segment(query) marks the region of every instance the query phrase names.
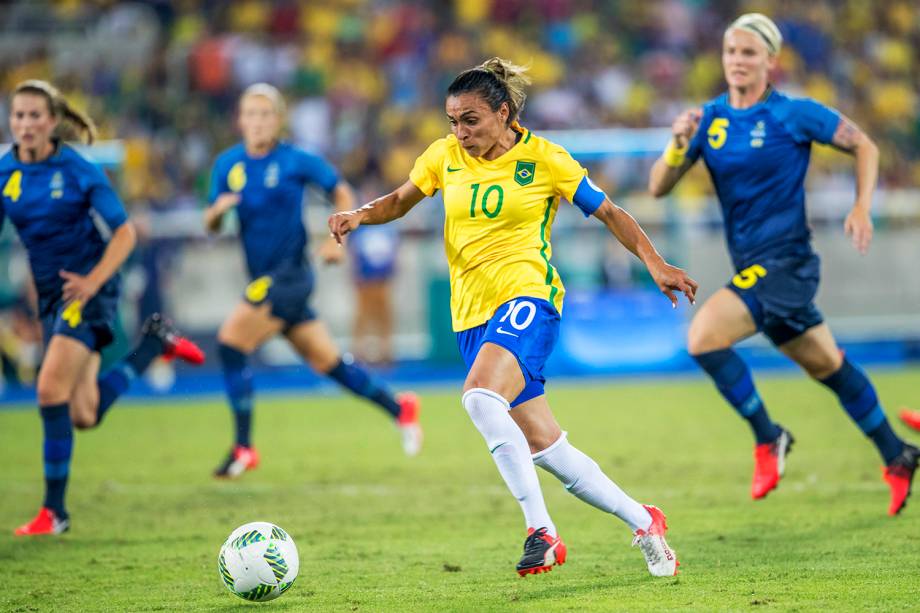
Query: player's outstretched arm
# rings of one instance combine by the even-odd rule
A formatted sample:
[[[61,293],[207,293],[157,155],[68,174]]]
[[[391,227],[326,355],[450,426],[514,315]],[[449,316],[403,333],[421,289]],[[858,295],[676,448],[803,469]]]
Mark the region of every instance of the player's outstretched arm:
[[[78,301],[85,305],[115,273],[126,260],[136,245],[136,232],[133,224],[129,219],[115,229],[98,263],[85,275],[63,270],[59,271],[59,275],[64,281],[62,289],[62,296],[65,302]]]
[[[220,229],[222,220],[225,213],[239,204],[241,197],[238,193],[227,192],[219,195],[211,206],[205,209],[204,214],[204,225],[207,232],[212,233],[217,233]]]
[[[384,224],[404,216],[408,211],[426,196],[412,181],[407,181],[402,185],[392,192],[376,199],[355,210],[335,213],[328,220],[330,232],[340,245],[344,237],[362,224],[375,225]]]
[[[872,195],[877,183],[879,160],[879,151],[873,140],[854,123],[842,114],[831,143],[834,147],[855,156],[856,186],[856,202],[846,218],[844,228],[847,235],[851,237],[854,247],[863,255],[867,254],[873,232],[873,224],[871,218]]]
[[[672,125],[672,138],[661,157],[657,159],[651,170],[649,178],[649,191],[655,198],[662,197],[668,194],[692,165],[694,161],[686,159],[686,154],[691,140],[696,133],[702,116],[702,111],[698,109],[692,109],[680,114],[674,121]]]
[[[672,305],[676,308],[678,300],[674,292],[682,292],[691,304],[695,304],[695,295],[698,285],[686,272],[667,263],[657,251],[639,224],[630,214],[606,198],[601,205],[594,213],[617,239],[622,244],[645,264],[657,286],[672,301]]]

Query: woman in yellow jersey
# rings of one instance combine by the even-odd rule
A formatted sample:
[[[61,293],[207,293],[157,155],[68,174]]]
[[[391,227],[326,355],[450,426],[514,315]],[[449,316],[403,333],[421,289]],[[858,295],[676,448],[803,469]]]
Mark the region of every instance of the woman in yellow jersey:
[[[565,561],[566,550],[545,507],[534,464],[557,476],[570,492],[591,505],[617,516],[630,526],[654,576],[675,575],[677,558],[665,541],[665,517],[656,507],[641,505],[630,498],[602,472],[597,463],[571,445],[555,419],[544,395],[543,367],[557,339],[565,289],[551,261],[550,228],[562,197],[602,221],[621,243],[644,262],[659,288],[677,305],[676,292],[683,292],[692,303],[697,285],[685,272],[664,262],[635,220],[589,181],[585,170],[561,147],[536,136],[516,121],[525,101],[526,70],[496,57],[457,76],[447,91],[446,110],[453,134],[432,144],[417,161],[406,184],[354,211],[334,214],[329,220],[330,231],[339,240],[362,224],[383,224],[401,217],[425,197],[442,189],[446,212],[445,247],[450,268],[452,321],[461,351],[469,369],[461,402],[483,436],[504,480],[522,507],[528,531],[517,572],[522,575],[544,572]]]

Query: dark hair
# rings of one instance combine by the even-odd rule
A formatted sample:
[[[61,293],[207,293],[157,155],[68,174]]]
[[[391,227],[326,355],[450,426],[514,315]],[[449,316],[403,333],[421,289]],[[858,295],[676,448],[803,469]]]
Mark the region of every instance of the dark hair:
[[[528,68],[516,65],[505,59],[493,57],[480,65],[460,73],[448,87],[447,95],[451,96],[470,92],[477,93],[483,98],[493,111],[498,111],[503,102],[509,105],[509,116],[506,123],[509,125],[518,118],[526,99],[525,87],[531,83],[530,79],[526,74]]]
[[[27,80],[18,84],[13,91],[12,96],[14,97],[19,94],[28,94],[39,95],[45,98],[51,115],[60,119],[55,135],[66,139],[73,127],[87,144],[92,144],[96,137],[96,128],[94,122],[84,113],[70,106],[69,102],[62,96],[58,89],[46,81],[38,80]]]

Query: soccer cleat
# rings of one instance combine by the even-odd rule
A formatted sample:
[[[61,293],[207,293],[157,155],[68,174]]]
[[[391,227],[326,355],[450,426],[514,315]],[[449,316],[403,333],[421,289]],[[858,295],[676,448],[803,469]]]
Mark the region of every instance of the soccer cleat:
[[[650,574],[657,577],[676,575],[680,564],[674,551],[668,545],[665,539],[667,530],[666,517],[659,508],[649,505],[642,505],[652,517],[652,523],[647,530],[639,529],[635,531],[632,545],[640,548],[645,557]]]
[[[913,477],[917,469],[920,458],[920,449],[905,443],[903,451],[888,466],[883,469],[883,478],[889,486],[891,491],[891,500],[888,512],[889,516],[894,516],[901,512],[906,505],[907,499],[911,493]]]
[[[17,528],[13,533],[17,536],[54,535],[58,535],[69,530],[70,525],[68,519],[59,519],[52,510],[46,507],[42,507],[34,519],[28,523]]]
[[[789,431],[780,427],[781,433],[774,442],[757,445],[754,452],[755,466],[751,489],[751,495],[754,500],[763,498],[772,490],[776,488],[780,479],[784,475],[785,465],[785,457],[790,452],[794,439]]]
[[[566,560],[567,548],[559,536],[553,537],[547,534],[547,528],[536,529],[530,528],[524,543],[524,551],[521,559],[516,568],[518,574],[522,577],[529,574],[538,574],[550,571],[554,565],[563,565]]]
[[[158,338],[163,343],[163,358],[167,360],[178,358],[195,365],[203,364],[205,360],[205,354],[195,343],[180,335],[170,320],[155,312],[147,318],[142,327],[142,334]]]
[[[420,452],[423,440],[423,433],[419,418],[421,408],[419,398],[411,392],[403,392],[396,397],[400,407],[400,412],[397,418],[397,425],[400,431],[403,449],[407,456],[415,456]]]
[[[908,426],[916,430],[920,431],[920,411],[910,410],[906,408],[902,408],[899,415],[901,420]]]
[[[254,447],[246,447],[241,445],[237,445],[231,450],[226,459],[214,472],[214,477],[232,479],[238,477],[248,470],[253,470],[259,466],[259,456]]]

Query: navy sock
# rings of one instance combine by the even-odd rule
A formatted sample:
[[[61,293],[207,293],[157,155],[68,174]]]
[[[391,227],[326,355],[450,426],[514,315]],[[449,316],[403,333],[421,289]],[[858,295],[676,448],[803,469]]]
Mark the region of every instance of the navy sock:
[[[376,403],[395,418],[399,416],[400,406],[392,394],[384,387],[382,383],[364,369],[342,359],[327,375],[349,390]]]
[[[880,404],[874,387],[866,375],[857,367],[844,358],[842,365],[835,373],[820,381],[837,395],[842,406],[864,434],[873,440],[880,454],[887,465],[902,452],[904,443],[892,430]]]
[[[97,383],[99,391],[99,402],[97,414],[97,427],[102,421],[104,416],[120,395],[124,393],[129,387],[131,382],[136,376],[132,368],[124,362],[117,365],[104,375],[98,379]]]
[[[749,424],[755,436],[758,445],[774,441],[780,434],[781,430],[770,418],[754,384],[750,370],[744,361],[731,349],[723,349],[692,356],[713,380],[722,395]]]
[[[73,445],[73,431],[67,403],[50,405],[40,407],[44,433],[43,453],[44,471],[46,486],[46,492],[43,506],[52,510],[58,518],[65,520],[68,516],[64,503],[65,492],[69,474],[69,468]]]
[[[154,360],[164,352],[163,342],[153,335],[143,334],[137,345],[123,361],[126,365],[130,367],[135,377],[143,374]]]
[[[253,405],[253,377],[251,369],[247,366],[247,355],[228,345],[220,344],[219,349],[225,384],[225,388],[234,417],[236,429],[236,444],[247,447],[251,446],[251,424]]]

